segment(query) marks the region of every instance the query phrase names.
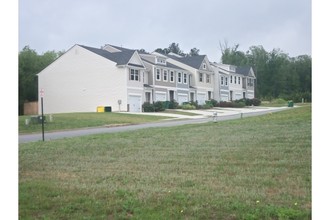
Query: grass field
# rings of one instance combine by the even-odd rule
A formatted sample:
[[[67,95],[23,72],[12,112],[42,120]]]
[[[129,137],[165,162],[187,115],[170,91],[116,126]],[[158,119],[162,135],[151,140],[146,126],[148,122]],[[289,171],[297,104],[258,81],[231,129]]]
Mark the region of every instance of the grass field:
[[[111,113],[107,112],[105,113],[76,113],[54,114],[52,116],[54,121],[50,122],[49,115],[46,115],[45,131],[63,130],[81,128],[101,126],[107,125],[112,126],[124,125],[133,124],[137,124],[155,121],[168,118],[164,117],[145,115],[139,115],[120,113]],[[19,116],[19,133],[26,133],[41,132],[41,124],[35,124],[25,125],[25,119],[29,119],[31,116]]]
[[[220,122],[164,128],[145,129],[132,132],[96,135],[45,142],[19,144],[19,219],[233,219],[311,219],[311,106],[305,106],[267,115]]]

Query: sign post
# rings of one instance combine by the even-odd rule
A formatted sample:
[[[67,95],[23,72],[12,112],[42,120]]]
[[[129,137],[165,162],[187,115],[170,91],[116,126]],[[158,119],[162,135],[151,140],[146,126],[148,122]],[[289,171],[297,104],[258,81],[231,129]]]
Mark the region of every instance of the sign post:
[[[41,117],[42,127],[42,141],[44,141],[44,120],[43,105],[44,89],[40,89],[41,105],[41,115],[42,119]]]

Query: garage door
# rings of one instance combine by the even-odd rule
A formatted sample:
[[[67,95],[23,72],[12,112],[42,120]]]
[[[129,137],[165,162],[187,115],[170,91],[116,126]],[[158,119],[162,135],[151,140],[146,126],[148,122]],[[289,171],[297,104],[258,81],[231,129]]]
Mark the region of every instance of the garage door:
[[[198,93],[197,96],[197,100],[199,105],[201,105],[205,104],[206,98],[206,94],[204,93]]]
[[[141,112],[141,96],[139,96],[129,95],[128,97],[129,111],[132,112]]]
[[[158,101],[166,101],[166,93],[162,93],[156,92],[155,95],[155,100]]]
[[[178,102],[180,105],[184,102],[188,102],[188,95],[186,94],[180,94],[179,92],[178,97]]]

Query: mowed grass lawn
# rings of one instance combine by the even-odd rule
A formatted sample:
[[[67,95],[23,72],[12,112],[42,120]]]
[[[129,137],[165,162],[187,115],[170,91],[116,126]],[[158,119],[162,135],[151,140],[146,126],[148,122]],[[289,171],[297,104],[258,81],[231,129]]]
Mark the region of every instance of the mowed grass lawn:
[[[130,132],[97,135],[44,142],[19,144],[19,219],[300,219],[311,219],[311,106],[305,106],[262,116],[245,118],[236,120],[165,128],[146,129]]]
[[[84,128],[102,126],[115,126],[133,124],[137,124],[149,122],[158,121],[169,117],[164,117],[148,115],[139,115],[120,113],[104,112],[106,113],[73,113],[53,114],[52,117],[54,121],[50,122],[50,115],[46,115],[45,132],[50,131],[71,129]],[[41,124],[33,124],[25,125],[25,120],[31,118],[31,116],[19,116],[19,133],[24,134],[28,133],[41,132]]]

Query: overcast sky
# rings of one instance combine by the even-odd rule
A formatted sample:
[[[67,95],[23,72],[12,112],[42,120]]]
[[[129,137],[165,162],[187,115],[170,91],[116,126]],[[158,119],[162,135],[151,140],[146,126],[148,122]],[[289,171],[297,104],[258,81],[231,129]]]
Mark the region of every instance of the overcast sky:
[[[67,50],[75,44],[80,44],[99,48],[106,44],[111,44],[136,49],[144,49],[149,52],[159,48],[167,48],[172,41],[178,43],[182,51],[189,52],[192,47],[200,48],[200,54],[207,54],[211,61],[219,61],[221,56],[219,42],[228,42],[228,46],[239,44],[239,50],[246,52],[250,46],[262,45],[268,52],[277,47],[292,57],[304,54],[311,55],[311,0],[190,0],[166,0],[162,1],[148,0],[55,0],[19,0],[19,50],[28,45],[39,53],[51,50]]]

